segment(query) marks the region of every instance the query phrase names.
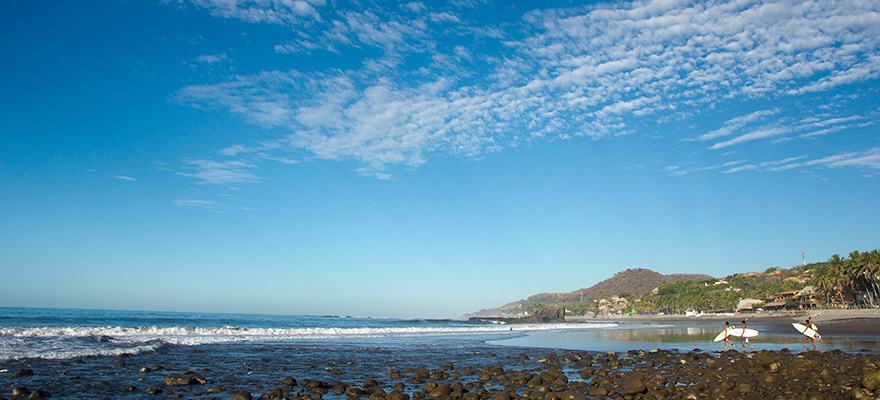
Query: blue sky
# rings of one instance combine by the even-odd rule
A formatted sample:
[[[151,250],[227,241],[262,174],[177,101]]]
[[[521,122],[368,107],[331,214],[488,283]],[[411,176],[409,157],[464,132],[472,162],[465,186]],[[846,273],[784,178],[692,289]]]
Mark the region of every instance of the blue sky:
[[[649,268],[662,273],[704,273],[716,276],[798,265],[805,250],[807,261],[824,261],[833,254],[876,249],[880,243],[880,136],[878,132],[880,65],[880,1],[739,1],[531,2],[459,1],[398,3],[313,0],[222,0],[53,2],[13,0],[0,11],[0,131],[0,305],[297,314],[335,314],[408,317],[452,317],[544,292],[565,292],[589,286],[627,268]]]

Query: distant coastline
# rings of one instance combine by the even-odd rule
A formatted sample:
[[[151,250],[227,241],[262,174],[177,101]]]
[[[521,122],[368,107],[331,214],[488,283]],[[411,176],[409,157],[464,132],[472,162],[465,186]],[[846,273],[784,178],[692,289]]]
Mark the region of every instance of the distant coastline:
[[[812,317],[813,321],[821,327],[822,334],[841,335],[876,335],[880,330],[880,309],[826,309],[828,310],[794,311],[781,311],[754,313],[737,313],[733,315],[711,314],[705,314],[691,317],[683,315],[645,315],[620,318],[601,317],[597,318],[587,318],[576,316],[566,316],[565,322],[610,322],[622,324],[675,323],[705,321],[718,321],[720,327],[726,321],[734,322],[744,320],[763,323],[785,329],[790,329],[789,323]]]

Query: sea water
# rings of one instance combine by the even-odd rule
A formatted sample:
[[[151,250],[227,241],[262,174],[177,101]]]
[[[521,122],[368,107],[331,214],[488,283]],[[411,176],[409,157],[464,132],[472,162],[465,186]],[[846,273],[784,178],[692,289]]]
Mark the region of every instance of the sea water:
[[[715,322],[634,325],[613,323],[523,324],[510,325],[468,321],[349,317],[345,316],[296,316],[20,308],[0,308],[0,397],[8,397],[14,387],[25,386],[50,392],[53,399],[75,398],[91,399],[110,398],[155,399],[146,391],[152,388],[163,390],[162,398],[230,398],[229,391],[244,390],[257,396],[287,377],[360,385],[366,379],[377,379],[389,386],[389,371],[424,368],[435,370],[446,364],[476,368],[499,365],[506,369],[535,368],[549,352],[574,350],[595,352],[662,349],[717,351],[723,344],[710,342],[720,329]],[[773,332],[759,325],[754,325],[764,335],[753,339],[755,350],[788,348],[794,351],[803,351],[797,332]],[[209,385],[226,391],[210,397],[204,388],[164,388],[164,375],[188,371],[200,373],[209,380]],[[845,351],[880,350],[877,338],[827,338],[819,350],[841,349]],[[12,379],[13,371],[32,368],[34,376]]]
[[[132,355],[174,346],[194,347],[212,344],[251,344],[280,343],[327,346],[365,343],[390,347],[416,345],[448,345],[457,346],[516,337],[539,331],[573,331],[615,327],[614,323],[576,324],[535,324],[509,325],[470,321],[350,317],[346,316],[298,316],[97,310],[31,308],[0,308],[0,361],[34,358],[45,359],[70,359],[79,357]]]
[[[510,325],[466,321],[351,317],[347,316],[294,316],[21,308],[0,308],[0,397],[9,396],[13,388],[21,386],[49,391],[53,398],[107,398],[154,399],[146,390],[161,389],[164,397],[207,398],[231,398],[228,393],[208,397],[205,388],[166,388],[162,380],[168,373],[197,372],[209,379],[209,384],[227,391],[244,390],[257,395],[286,377],[325,381],[342,381],[355,386],[370,378],[382,380],[392,370],[427,368],[433,371],[447,363],[479,369],[488,365],[501,365],[507,368],[524,368],[552,350],[496,344],[506,340],[542,331],[580,331],[615,327],[610,323]],[[12,372],[30,368],[36,374],[23,378],[11,378]]]

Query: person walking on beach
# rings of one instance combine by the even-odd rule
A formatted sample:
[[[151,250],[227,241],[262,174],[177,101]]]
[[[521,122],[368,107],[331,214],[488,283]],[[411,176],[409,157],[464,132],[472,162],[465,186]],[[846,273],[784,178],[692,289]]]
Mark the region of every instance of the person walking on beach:
[[[725,334],[723,342],[724,342],[724,348],[725,352],[727,349],[727,345],[730,344],[735,351],[735,346],[729,339],[729,332],[732,328],[729,323],[726,320],[725,325],[724,332]]]
[[[750,347],[752,352],[754,349],[750,342],[748,338],[745,334],[745,330],[747,329],[745,320],[743,320],[742,323],[743,334],[742,335],[742,349],[744,353],[745,351],[745,346],[747,343]]]
[[[807,329],[811,329],[818,334],[818,328],[812,322],[811,317],[808,317],[805,321],[804,325],[805,327],[805,332]],[[813,336],[809,336],[805,335],[803,344],[806,349],[808,349],[807,344],[807,340],[811,341],[813,346],[813,350],[817,350],[816,340]]]

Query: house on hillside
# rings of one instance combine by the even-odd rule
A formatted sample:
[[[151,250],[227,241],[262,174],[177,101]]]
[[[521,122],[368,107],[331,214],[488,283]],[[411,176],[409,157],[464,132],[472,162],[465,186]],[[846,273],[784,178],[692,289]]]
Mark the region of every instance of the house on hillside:
[[[754,309],[754,305],[763,303],[763,301],[757,299],[747,298],[739,301],[736,307],[736,312],[752,312]]]
[[[770,297],[763,299],[766,304],[762,307],[766,310],[780,310],[786,308],[786,299],[796,296],[799,291],[794,289],[793,291],[789,291],[778,293]]]

